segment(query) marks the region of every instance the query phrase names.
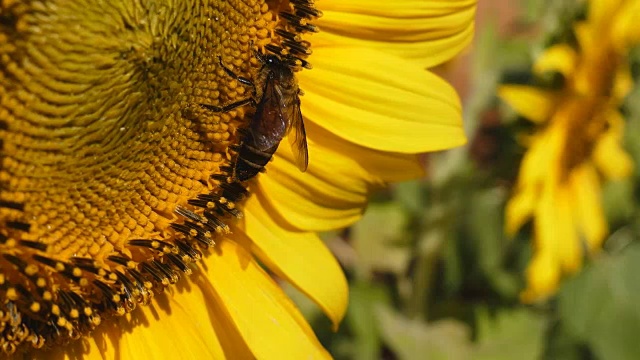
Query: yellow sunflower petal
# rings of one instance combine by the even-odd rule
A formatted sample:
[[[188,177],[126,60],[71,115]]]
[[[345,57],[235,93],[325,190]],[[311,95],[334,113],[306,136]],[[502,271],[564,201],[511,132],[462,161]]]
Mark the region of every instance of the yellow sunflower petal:
[[[531,189],[522,189],[515,194],[508,202],[506,207],[505,214],[506,219],[505,224],[505,231],[507,235],[514,236],[517,232],[525,223],[529,219],[533,213],[537,198],[536,193]]]
[[[346,152],[348,154],[353,154],[353,156],[358,162],[362,166],[374,176],[386,182],[399,182],[418,178],[425,175],[425,170],[418,156],[413,154],[401,154],[388,152],[384,152],[367,149],[359,148],[360,151]]]
[[[372,184],[380,184],[384,182],[396,182],[409,180],[424,176],[425,170],[416,154],[404,154],[385,151],[380,151],[365,147],[346,141],[310,121],[307,125],[307,131],[312,147],[320,153],[330,153],[334,156],[345,157],[347,161],[356,175],[361,174],[360,167],[370,175],[365,178]],[[291,153],[285,149],[276,153],[292,163]],[[331,167],[323,169],[328,173],[332,172],[333,164],[329,163]],[[312,156],[310,162],[314,161]]]
[[[186,301],[182,304],[166,300],[166,308],[150,306],[142,309],[146,317],[137,316],[137,321],[153,323],[153,327],[136,328],[129,334],[123,336],[120,346],[121,356],[125,358],[138,358],[142,356],[157,359],[170,358],[172,353],[179,349],[182,357],[195,359],[203,354],[213,357],[221,357],[224,353],[220,344],[215,342],[210,350],[206,344],[213,341],[201,337],[202,335],[196,327],[190,325],[190,319],[202,319],[203,323],[201,326],[207,335],[217,338],[210,330],[212,326],[209,322],[206,306],[206,301],[199,304],[192,301]],[[118,319],[118,329],[123,326],[122,319]],[[185,297],[193,297],[193,294],[185,294]],[[195,305],[198,311],[194,311],[193,305]],[[205,300],[200,297],[200,301]]]
[[[542,299],[552,294],[556,290],[561,274],[561,260],[562,245],[559,241],[565,241],[560,237],[568,232],[566,224],[559,224],[559,219],[555,218],[560,214],[554,205],[555,201],[555,191],[549,188],[547,188],[540,200],[535,212],[534,231],[535,240],[534,253],[533,257],[526,271],[527,283],[527,288],[521,295],[523,302],[530,302]]]
[[[626,0],[590,0],[588,8],[588,21],[593,24],[594,28],[599,28],[603,27],[608,28],[607,23],[611,21],[615,16],[619,8]]]
[[[613,85],[612,95],[615,100],[621,100],[625,98],[632,90],[634,86],[634,82],[629,64],[627,63],[620,63],[616,69],[615,78]]]
[[[302,104],[305,117],[337,135],[354,143],[377,150],[407,153],[417,153],[444,149],[463,144],[466,140],[462,127],[461,106],[456,92],[446,81],[408,61],[370,49],[342,48],[321,48],[314,52],[314,70],[300,73],[300,82],[306,93]],[[337,98],[334,93],[339,87],[341,96]]]
[[[604,135],[598,143],[594,151],[593,157],[599,168],[606,178],[610,180],[621,179],[628,177],[632,173],[634,166],[633,161],[629,154],[623,149],[618,140],[615,140],[613,136],[609,135]]]
[[[314,38],[314,46],[321,47],[325,43],[339,44],[354,47],[366,47],[376,49],[417,61],[425,69],[447,62],[461,52],[472,41],[476,0],[450,0],[446,1],[416,0],[389,1],[383,0],[327,0],[322,3],[324,16],[317,22],[323,31]]]
[[[543,181],[552,181],[560,176],[559,155],[564,143],[562,134],[558,131],[549,131],[537,135],[531,138],[532,140],[531,146],[525,155],[523,159],[519,176],[519,184],[533,188],[538,188]]]
[[[570,273],[575,271],[581,267],[582,263],[582,249],[576,229],[576,224],[573,215],[573,210],[575,207],[575,200],[572,196],[571,190],[566,183],[556,189],[547,199],[542,201],[545,205],[540,208],[546,213],[545,217],[538,214],[543,220],[540,223],[538,230],[548,243],[545,246],[556,249],[556,253],[557,259],[563,271]]]
[[[348,226],[360,218],[364,207],[367,201],[368,188],[366,179],[369,175],[358,167],[353,160],[333,151],[322,151],[322,156],[312,157],[314,152],[310,150],[311,159],[309,167],[305,173],[301,173],[295,165],[287,161],[281,156],[274,157],[268,168],[268,176],[261,176],[255,189],[259,196],[264,196],[264,202],[273,208],[273,215],[279,214],[285,224],[303,231],[325,231]],[[316,148],[310,142],[310,149]]]
[[[542,252],[535,253],[526,271],[527,287],[521,294],[521,300],[526,303],[530,303],[549,296],[554,293],[559,283],[560,277],[560,272],[554,258],[549,252]]]
[[[559,98],[559,94],[552,92],[538,89],[533,87],[521,85],[504,85],[499,87],[498,92],[498,96],[512,107],[520,114],[532,121],[536,123],[542,123],[548,120]]]
[[[612,31],[612,39],[618,51],[622,52],[626,52],[628,48],[640,43],[640,26],[637,25],[640,21],[640,1],[627,1],[624,7],[620,10],[616,16]]]
[[[594,31],[596,31],[592,25],[582,22],[584,23],[576,23],[573,28],[579,47],[582,52],[590,52],[594,51]],[[583,58],[588,58],[586,55],[582,55]]]
[[[575,67],[577,59],[577,53],[572,47],[566,44],[558,44],[548,48],[544,52],[536,61],[534,68],[534,72],[541,73],[548,71],[555,71],[559,72],[565,76],[569,76],[573,71]]]
[[[570,188],[573,193],[572,198],[575,203],[574,210],[576,213],[576,223],[582,231],[582,234],[586,241],[586,245],[589,251],[594,251],[600,246],[608,231],[603,211],[600,196],[601,192],[599,176],[591,164],[584,164],[580,168],[575,169],[570,180]]]
[[[595,163],[606,179],[619,179],[627,177],[632,173],[634,166],[633,161],[628,153],[622,148],[621,143],[624,125],[624,118],[617,110],[613,110],[608,113],[609,123],[609,128],[607,132],[601,136],[599,141],[596,144],[592,155]]]
[[[315,233],[290,231],[275,222],[260,204],[255,196],[248,200],[244,210],[244,230],[254,244],[253,252],[271,271],[288,281],[316,303],[332,321],[335,329],[344,316],[348,301],[348,289],[346,280],[339,264],[324,244]]]
[[[424,171],[415,155],[384,152],[368,149],[341,139],[311,122],[307,122],[307,129],[310,161],[308,170],[304,174],[298,170],[290,147],[285,145],[279,148],[273,161],[267,166],[267,175],[259,177],[257,188],[261,194],[270,194],[264,199],[274,214],[278,214],[289,227],[305,231],[325,231],[348,226],[360,218],[370,190],[382,186],[388,181],[401,181],[422,176]]]
[[[564,263],[571,264],[574,258],[572,249],[577,248],[577,240],[575,234],[570,212],[567,212],[567,203],[564,191],[554,185],[548,185],[543,192],[539,203],[536,209],[534,225],[535,241],[535,252],[543,252],[551,255],[554,263],[554,267],[561,269],[565,267]]]
[[[330,358],[330,356],[318,341],[313,331],[295,306],[282,290],[256,262],[249,252],[229,239],[225,239],[218,244],[204,261],[203,269],[211,283],[212,296],[228,313],[229,317],[256,358],[261,359],[319,359]]]
[[[543,252],[551,254],[554,261],[554,266],[558,267],[558,263],[557,238],[556,233],[558,229],[556,226],[556,209],[554,196],[550,194],[553,190],[548,186],[543,189],[538,205],[537,205],[535,210],[534,233],[534,251],[539,252]]]

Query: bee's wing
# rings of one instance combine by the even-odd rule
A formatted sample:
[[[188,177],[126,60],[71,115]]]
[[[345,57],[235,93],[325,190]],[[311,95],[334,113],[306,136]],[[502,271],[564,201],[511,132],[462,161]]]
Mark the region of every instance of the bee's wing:
[[[284,117],[282,105],[282,95],[279,87],[270,77],[267,81],[261,100],[258,104],[254,118],[250,126],[254,141],[255,147],[262,151],[266,151],[278,145],[286,133],[287,129],[286,119]]]
[[[288,137],[298,168],[304,172],[308,166],[308,150],[307,146],[306,133],[300,106],[300,98],[296,95],[292,105],[289,108],[289,120]],[[296,132],[291,133],[292,130]]]

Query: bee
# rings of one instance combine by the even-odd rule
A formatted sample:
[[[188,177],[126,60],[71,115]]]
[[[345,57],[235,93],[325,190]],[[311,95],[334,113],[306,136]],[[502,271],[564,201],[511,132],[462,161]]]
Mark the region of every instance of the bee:
[[[302,172],[306,171],[308,164],[308,150],[305,129],[300,106],[300,92],[294,72],[288,64],[275,55],[262,55],[256,51],[255,55],[262,65],[256,76],[254,81],[237,75],[223,64],[222,59],[218,57],[221,66],[228,75],[242,84],[253,88],[253,93],[251,97],[222,107],[200,104],[203,108],[216,112],[226,112],[245,105],[250,104],[256,109],[250,121],[248,128],[243,130],[238,153],[233,170],[233,178],[239,181],[245,181],[254,177],[263,170],[274,154],[283,138],[287,135],[292,148],[297,166]]]

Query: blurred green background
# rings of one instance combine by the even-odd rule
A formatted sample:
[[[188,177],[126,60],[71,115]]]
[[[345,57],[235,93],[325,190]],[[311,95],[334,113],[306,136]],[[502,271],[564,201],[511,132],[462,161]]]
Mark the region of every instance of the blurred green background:
[[[326,241],[343,265],[350,283],[350,308],[338,333],[331,332],[329,323],[314,306],[293,290],[288,289],[311,321],[320,339],[337,359],[640,359],[640,282],[636,278],[640,272],[638,169],[631,180],[606,184],[603,196],[611,233],[601,253],[587,260],[583,270],[564,281],[557,295],[545,302],[533,305],[521,304],[518,296],[524,285],[523,272],[531,256],[531,232],[525,228],[514,240],[503,234],[504,207],[516,178],[519,164],[525,149],[518,144],[516,134],[528,125],[495,97],[496,85],[507,80],[525,79],[536,56],[551,37],[556,36],[570,23],[567,19],[576,11],[575,1],[526,1],[480,0],[478,10],[475,43],[471,50],[446,69],[447,76],[458,89],[465,107],[465,126],[470,141],[466,147],[425,157],[428,176],[420,181],[398,184],[374,197],[362,221],[341,233],[324,234]],[[626,147],[637,163],[640,157],[640,89],[630,95],[623,110],[627,118]],[[640,58],[637,51],[633,58],[634,77],[638,80]]]

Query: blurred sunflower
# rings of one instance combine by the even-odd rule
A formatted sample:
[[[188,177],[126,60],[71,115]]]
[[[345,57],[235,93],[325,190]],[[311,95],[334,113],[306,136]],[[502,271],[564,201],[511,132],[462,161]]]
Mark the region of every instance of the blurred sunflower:
[[[347,309],[347,284],[339,265],[315,233],[347,226],[360,217],[371,190],[388,183],[422,175],[416,154],[461,145],[464,141],[458,96],[448,83],[426,70],[452,58],[472,40],[475,1],[322,1],[323,18],[309,1],[114,1],[49,1],[3,2],[0,6],[0,139],[2,143],[0,178],[0,347],[6,353],[27,351],[26,356],[54,358],[283,358],[321,358],[330,357],[300,313],[270,274],[288,281],[314,301],[337,326]],[[309,145],[309,169],[300,174],[288,146],[281,146],[264,174],[243,185],[231,177],[238,129],[246,126],[251,109],[240,108],[227,113],[209,113],[197,104],[220,106],[246,98],[250,91],[223,71],[217,56],[236,73],[253,79],[260,68],[250,44],[295,60],[291,66],[305,64],[312,43],[314,69],[296,73],[305,92],[302,104]],[[324,31],[307,38],[315,29],[317,23]]]
[[[528,150],[523,159],[515,191],[506,208],[506,232],[514,235],[529,219],[533,218],[534,254],[526,274],[528,286],[521,295],[523,301],[528,302],[544,299],[554,293],[563,274],[570,274],[580,269],[584,253],[591,254],[599,249],[608,232],[608,228],[601,204],[601,185],[603,181],[627,177],[631,174],[633,166],[631,159],[621,146],[624,123],[619,107],[633,85],[627,58],[629,49],[640,41],[640,31],[636,25],[640,15],[640,0],[593,0],[588,2],[587,18],[574,24],[576,44],[558,43],[546,49],[534,65],[534,73],[555,72],[562,74],[565,83],[561,89],[545,89],[526,86],[504,85],[499,90],[499,95],[519,113],[537,125],[536,133],[526,139]]]

